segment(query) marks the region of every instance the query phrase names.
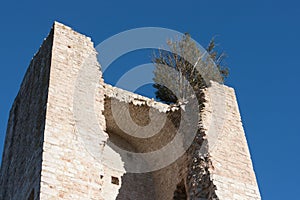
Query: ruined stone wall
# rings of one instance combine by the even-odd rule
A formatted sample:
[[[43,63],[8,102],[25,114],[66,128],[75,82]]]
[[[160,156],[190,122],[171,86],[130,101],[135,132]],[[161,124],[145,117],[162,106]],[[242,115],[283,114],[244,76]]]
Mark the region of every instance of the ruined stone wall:
[[[178,149],[184,148],[182,142],[173,143],[174,150],[166,152],[163,156],[179,158],[164,168],[142,173],[132,173],[128,171],[130,163],[126,155],[115,148],[113,144],[132,152],[146,153],[162,148],[174,138],[178,129],[182,112],[180,107],[166,105],[145,97],[110,86],[104,83],[93,44],[89,38],[74,31],[70,28],[56,22],[49,36],[33,60],[11,111],[1,172],[0,193],[4,199],[27,199],[34,188],[34,199],[102,199],[106,200],[121,199],[156,199],[160,200],[177,199],[248,199],[255,200],[260,199],[259,192],[239,112],[234,89],[213,82],[209,88],[203,90],[204,102],[200,114],[199,129],[193,143],[187,152],[177,156]],[[130,122],[144,127],[151,123],[149,110],[157,123],[154,127],[159,127],[165,117],[165,124],[156,135],[143,139],[128,135],[126,128],[131,127]],[[157,162],[146,163],[150,169],[161,163]],[[147,135],[148,132],[132,131],[136,134],[142,133]],[[115,113],[122,121],[116,122]],[[183,142],[188,132],[182,135]],[[110,108],[114,104],[115,111]]]
[[[0,183],[0,199],[7,200],[15,200],[26,199],[31,195],[37,199],[39,199],[41,176],[41,170],[42,156],[44,133],[46,113],[46,108],[51,60],[53,36],[53,30],[44,42],[38,52],[34,57],[27,71],[17,96],[11,109],[8,124],[1,168]]]
[[[109,140],[118,146],[129,151],[139,153],[145,153],[155,151],[164,147],[171,142],[174,149],[166,152],[165,156],[178,158],[168,165],[161,168],[145,173],[130,173],[126,172],[128,159],[124,160],[124,171],[121,178],[121,188],[119,192],[118,199],[157,199],[162,200],[169,199],[173,199],[178,184],[185,180],[187,165],[187,154],[180,155],[176,155],[176,152],[185,152],[178,149],[183,148],[181,142],[175,143],[173,139],[177,132],[180,121],[180,107],[173,107],[157,102],[145,97],[113,87],[109,85],[105,85],[105,95],[106,93],[104,114],[107,126],[107,132],[109,135]],[[133,133],[135,129],[129,130],[133,123],[145,127],[151,123],[154,127],[159,127],[157,133],[155,129],[146,128],[140,133],[136,133],[140,136],[136,138]],[[160,162],[164,161],[165,157],[162,154],[159,160],[148,158],[148,167],[155,169],[155,165],[159,166]],[[149,116],[150,111],[152,116],[152,122]],[[142,138],[144,134],[150,137]],[[104,168],[110,168],[109,165]],[[162,120],[166,117],[166,121]],[[117,149],[115,153],[119,153]],[[119,159],[123,159],[122,155]],[[150,109],[153,109],[151,113]],[[156,135],[150,136],[152,134]]]
[[[103,102],[103,92],[99,92],[92,96],[92,100],[98,102],[98,106],[90,105],[80,99],[76,99],[76,97],[89,95],[88,86],[83,83],[90,84],[94,77],[78,76],[87,70],[93,74],[98,79],[93,83],[95,88],[101,87],[102,80],[99,65],[96,59],[96,52],[90,39],[59,23],[54,23],[54,30],[52,56],[52,61],[50,73],[49,92],[48,96],[43,153],[43,159],[41,177],[41,184],[40,199],[103,199],[101,188],[101,175],[103,170],[100,164],[89,152],[86,148],[88,146],[101,149],[101,141],[106,139],[106,135],[102,132],[96,133],[89,129],[89,124],[83,123],[81,127],[76,126],[76,123],[80,123],[89,119],[76,118],[75,113],[75,107],[82,106],[86,112],[99,113],[98,118],[99,125],[105,130],[105,122],[101,113]],[[99,138],[99,144],[96,139],[95,141],[93,137]],[[91,137],[85,138],[86,134]],[[82,128],[87,130],[82,132]]]
[[[257,200],[261,199],[248,147],[242,124],[236,97],[234,90],[227,86],[212,82],[212,86],[205,90],[206,101],[205,106],[201,114],[202,116],[202,125],[205,132],[208,146],[211,164],[212,167],[209,170],[214,184],[217,188],[216,193],[219,199],[234,199],[238,200],[242,199],[249,200]]]

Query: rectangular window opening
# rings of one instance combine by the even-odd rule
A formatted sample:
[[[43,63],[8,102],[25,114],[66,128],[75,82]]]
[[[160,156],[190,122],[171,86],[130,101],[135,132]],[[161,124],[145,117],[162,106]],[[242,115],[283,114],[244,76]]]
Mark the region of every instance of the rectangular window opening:
[[[119,178],[115,177],[112,176],[111,179],[111,183],[117,185],[121,184],[119,182]]]

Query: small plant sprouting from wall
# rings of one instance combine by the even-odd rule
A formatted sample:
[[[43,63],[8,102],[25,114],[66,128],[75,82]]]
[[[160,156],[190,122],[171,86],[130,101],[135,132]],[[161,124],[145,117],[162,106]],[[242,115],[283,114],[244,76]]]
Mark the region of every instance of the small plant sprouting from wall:
[[[153,85],[157,90],[155,94],[157,99],[169,104],[174,103],[183,102],[190,97],[191,93],[197,93],[202,88],[207,87],[210,80],[212,80],[223,84],[226,77],[227,78],[229,74],[229,69],[225,66],[224,61],[227,56],[224,52],[217,52],[215,40],[213,37],[205,51],[200,49],[192,39],[190,35],[187,32],[180,40],[168,40],[167,44],[171,51],[159,50],[155,52],[152,59],[155,66],[154,79],[155,84]],[[179,73],[171,73],[170,68],[175,70]],[[193,92],[189,90],[188,83],[193,91]],[[168,88],[164,85],[170,86]]]

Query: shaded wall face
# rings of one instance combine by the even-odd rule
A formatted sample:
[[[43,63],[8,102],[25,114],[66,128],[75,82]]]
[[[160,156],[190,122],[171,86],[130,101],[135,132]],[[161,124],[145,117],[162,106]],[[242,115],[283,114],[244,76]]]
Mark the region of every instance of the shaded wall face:
[[[45,122],[47,97],[48,91],[50,67],[51,63],[51,54],[53,35],[53,30],[46,41],[45,40],[38,53],[36,54],[27,71],[19,92],[11,110],[8,125],[1,169],[0,186],[0,199],[13,199],[17,200],[30,198],[33,199],[39,199],[40,183],[41,174],[42,152]]]
[[[117,156],[119,160],[115,162],[123,163],[122,170],[112,170],[113,166],[106,166],[107,175],[120,177],[120,188],[116,199],[147,199],[151,200],[155,199],[162,200],[171,199],[182,196],[178,194],[180,189],[178,191],[178,185],[182,182],[184,190],[180,193],[185,193],[185,185],[184,187],[187,165],[187,156],[186,154],[178,156],[179,158],[174,162],[156,170],[145,173],[131,173],[127,171],[131,164],[127,157],[123,157],[123,150],[136,153],[146,153],[161,149],[166,145],[171,142],[175,135],[177,134],[178,126],[176,118],[180,118],[180,111],[165,113],[157,110],[151,113],[152,117],[157,118],[162,118],[162,115],[166,117],[165,123],[161,121],[164,125],[159,132],[152,136],[145,138],[140,138],[132,136],[139,133],[130,133],[126,130],[122,129],[122,125],[118,124],[118,118],[129,124],[134,123],[139,126],[144,127],[151,123],[150,116],[150,107],[146,105],[134,105],[134,103],[121,101],[116,98],[107,98],[105,100],[104,113],[103,111],[106,121],[106,132],[108,133],[109,137],[107,144]],[[157,163],[148,163],[150,162],[156,162],[152,160],[145,160],[149,167]],[[178,145],[177,148],[183,148]],[[171,154],[177,152],[168,152]],[[165,159],[163,156],[159,159]],[[149,135],[152,134],[150,129]],[[112,157],[108,157],[108,159],[112,159]],[[119,148],[121,148],[121,153]]]
[[[115,199],[119,200],[130,199],[138,199],[151,200],[155,199],[155,190],[153,177],[152,173],[130,173],[126,172],[125,165],[124,163],[124,170],[122,171],[116,169],[111,166],[104,165],[104,176],[110,177],[103,185],[103,189],[111,191],[111,193],[106,195],[106,199]],[[111,142],[122,147],[126,146],[127,151],[136,151],[136,149],[127,141],[123,138],[116,134],[109,132],[109,137],[107,145],[111,144]],[[115,198],[112,198],[112,192],[113,188],[118,188],[115,191]],[[119,162],[125,162],[121,156],[119,158]],[[113,178],[117,178],[117,182],[112,182]],[[115,153],[117,154],[118,152],[116,149]],[[107,159],[112,159],[111,157]]]

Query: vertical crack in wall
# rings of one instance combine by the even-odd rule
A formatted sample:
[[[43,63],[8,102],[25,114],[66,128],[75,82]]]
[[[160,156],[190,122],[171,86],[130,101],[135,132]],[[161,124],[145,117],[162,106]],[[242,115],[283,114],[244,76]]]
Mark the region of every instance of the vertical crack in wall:
[[[204,103],[205,101],[205,94],[203,88],[200,92],[198,100],[199,102],[199,119],[198,130],[196,135],[192,144],[188,150],[189,159],[187,180],[186,180],[188,188],[188,199],[214,200],[219,200],[216,194],[216,187],[213,182],[210,173],[210,169],[213,168],[208,151],[208,142],[206,138],[206,133],[203,126],[202,119],[202,113],[205,107]]]

